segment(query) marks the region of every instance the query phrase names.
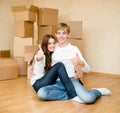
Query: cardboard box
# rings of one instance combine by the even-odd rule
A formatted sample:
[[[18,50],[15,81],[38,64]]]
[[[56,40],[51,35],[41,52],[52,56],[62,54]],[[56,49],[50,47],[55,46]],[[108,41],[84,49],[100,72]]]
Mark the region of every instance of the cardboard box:
[[[16,58],[18,65],[18,74],[21,75],[27,75],[27,62],[24,61],[24,57],[14,57],[15,60]]]
[[[67,23],[70,27],[70,36],[71,38],[75,38],[82,39],[82,21],[65,21],[65,23]]]
[[[37,21],[38,25],[56,25],[58,22],[58,9],[46,8],[40,8],[38,12],[38,18],[37,20],[38,22]]]
[[[47,25],[49,26],[38,26],[38,40],[42,40],[44,36],[44,35],[49,34],[54,35],[55,33],[55,26]]]
[[[68,41],[69,39],[70,43],[78,47],[84,57],[84,44],[83,39],[81,39],[69,38]]]
[[[31,37],[27,38],[28,37],[24,38],[18,37],[14,37],[13,50],[13,57],[24,57],[25,55],[25,46],[29,46],[33,45],[33,41],[32,37],[30,38]]]
[[[23,37],[23,38],[27,37],[31,37],[34,38],[34,23],[33,22],[23,21],[15,21],[14,24],[14,35],[18,37]]]
[[[38,44],[41,44],[42,42],[41,38],[40,40],[39,38],[37,41]]]
[[[12,58],[0,58],[0,80],[4,80],[9,79],[18,78],[18,64],[16,60]]]
[[[38,48],[37,44],[36,46],[26,46],[25,49],[25,60],[27,63],[27,78],[30,79],[30,71],[29,71],[31,66],[29,64],[32,59],[33,58],[35,53],[38,49]]]
[[[27,70],[27,78],[30,79],[31,75],[30,69],[31,71],[32,66],[28,65]]]
[[[19,20],[26,21],[36,22],[36,18],[38,9],[39,8],[33,5],[29,6],[28,7],[24,5],[25,6],[16,6],[12,7],[12,11],[14,12],[14,20],[17,21]]]
[[[10,50],[0,50],[0,58],[10,58]]]
[[[25,60],[24,58],[25,62],[27,62],[29,65],[29,63],[32,59],[35,53],[38,49],[38,46],[25,46],[25,57],[24,55]]]

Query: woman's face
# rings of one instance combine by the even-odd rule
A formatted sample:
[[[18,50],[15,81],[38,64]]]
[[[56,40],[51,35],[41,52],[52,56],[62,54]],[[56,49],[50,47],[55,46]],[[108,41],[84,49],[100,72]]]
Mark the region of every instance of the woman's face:
[[[48,42],[48,49],[51,53],[52,52],[55,50],[55,40],[52,38],[50,38]]]

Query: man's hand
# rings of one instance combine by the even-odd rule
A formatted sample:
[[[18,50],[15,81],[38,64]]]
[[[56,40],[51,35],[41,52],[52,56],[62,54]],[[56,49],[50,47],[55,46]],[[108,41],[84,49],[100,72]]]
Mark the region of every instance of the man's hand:
[[[76,52],[76,57],[71,59],[72,62],[74,66],[80,65],[82,68],[84,66],[84,62],[80,59],[77,53]]]
[[[76,73],[75,78],[78,79],[80,78],[80,75]]]

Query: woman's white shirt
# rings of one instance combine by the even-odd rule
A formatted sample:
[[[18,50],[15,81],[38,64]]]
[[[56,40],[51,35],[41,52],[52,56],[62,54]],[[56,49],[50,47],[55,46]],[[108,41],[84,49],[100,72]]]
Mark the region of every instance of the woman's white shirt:
[[[45,55],[42,60],[38,61],[37,62],[37,57],[36,59],[37,55],[34,56],[33,67],[33,74],[34,74],[30,81],[32,86],[38,78],[39,79],[44,76],[45,73],[44,73],[45,59]]]

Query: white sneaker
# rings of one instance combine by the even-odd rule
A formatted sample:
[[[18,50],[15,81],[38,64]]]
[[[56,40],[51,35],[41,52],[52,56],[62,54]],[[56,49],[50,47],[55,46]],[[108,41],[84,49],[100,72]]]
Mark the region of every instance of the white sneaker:
[[[101,92],[102,95],[111,95],[112,93],[109,89],[105,88],[93,88],[91,89],[95,89]]]
[[[72,99],[71,100],[81,103],[85,103],[77,96]]]

